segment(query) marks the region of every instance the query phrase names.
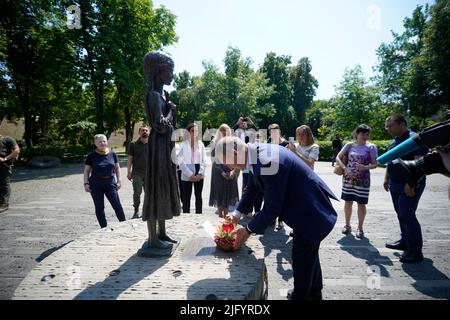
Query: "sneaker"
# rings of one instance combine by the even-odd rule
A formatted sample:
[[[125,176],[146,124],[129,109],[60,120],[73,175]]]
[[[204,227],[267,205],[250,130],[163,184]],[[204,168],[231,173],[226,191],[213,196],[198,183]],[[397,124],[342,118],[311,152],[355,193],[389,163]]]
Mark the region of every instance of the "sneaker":
[[[360,239],[364,238],[364,234],[363,230],[359,229],[357,229],[356,234],[356,236],[355,234],[356,238]]]
[[[343,229],[342,228],[342,233],[346,235],[351,233],[352,229],[351,226],[345,225]]]

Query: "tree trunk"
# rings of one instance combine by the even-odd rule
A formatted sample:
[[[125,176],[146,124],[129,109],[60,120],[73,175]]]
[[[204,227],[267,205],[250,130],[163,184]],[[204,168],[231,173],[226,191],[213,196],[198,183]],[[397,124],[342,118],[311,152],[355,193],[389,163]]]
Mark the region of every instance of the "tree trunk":
[[[124,108],[125,126],[125,140],[124,145],[126,149],[127,150],[128,150],[128,146],[131,141],[132,141],[134,128],[134,122],[131,121],[131,112],[129,107],[128,105]]]
[[[33,124],[32,113],[30,109],[29,96],[29,87],[28,82],[29,81],[25,80],[24,89],[22,92],[22,87],[20,83],[16,81],[15,85],[18,98],[23,111],[25,128],[24,129],[24,137],[25,143],[28,149],[31,149],[33,146],[32,136],[33,128]]]
[[[96,93],[96,109],[97,125],[97,129],[98,133],[103,133],[104,131],[104,83],[103,79],[99,79],[98,82],[98,89]]]
[[[93,60],[93,56],[91,48],[87,46],[85,40],[85,48],[87,52],[89,70],[94,91],[95,97],[96,116],[97,132],[100,133],[104,133],[103,114],[103,103],[104,99],[103,94],[103,89],[104,85],[103,83],[103,79],[97,79],[96,72]]]

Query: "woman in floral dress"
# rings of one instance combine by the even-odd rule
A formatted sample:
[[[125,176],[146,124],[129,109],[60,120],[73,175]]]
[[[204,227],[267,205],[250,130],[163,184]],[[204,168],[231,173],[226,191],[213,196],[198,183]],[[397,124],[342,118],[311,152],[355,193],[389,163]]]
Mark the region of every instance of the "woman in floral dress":
[[[356,237],[360,239],[364,237],[363,225],[366,214],[366,205],[368,202],[370,187],[370,170],[377,167],[376,157],[378,157],[377,148],[375,145],[368,142],[371,129],[368,125],[362,124],[355,129],[355,141],[345,145],[337,156],[336,161],[344,170],[342,190],[342,198],[345,202],[344,210],[345,214],[345,225],[341,233],[347,234],[351,233],[351,227],[350,223],[352,212],[353,201],[357,202],[358,207],[357,211],[358,215],[358,227],[356,233]],[[348,162],[346,166],[342,161],[342,157],[348,154]]]

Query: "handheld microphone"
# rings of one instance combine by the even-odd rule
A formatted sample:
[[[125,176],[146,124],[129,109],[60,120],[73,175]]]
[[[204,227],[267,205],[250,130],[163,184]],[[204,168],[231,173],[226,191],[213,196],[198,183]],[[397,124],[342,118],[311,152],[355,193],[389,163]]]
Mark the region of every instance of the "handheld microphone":
[[[449,144],[450,134],[450,119],[425,128],[420,134],[408,139],[394,148],[388,151],[381,156],[377,158],[379,164],[383,165],[389,162],[413,151],[423,146],[431,148],[441,145],[441,146]]]
[[[418,144],[417,144],[413,137],[408,139],[402,143],[388,151],[376,159],[379,164],[384,165],[391,161],[401,157],[404,155],[416,150],[420,148],[422,146]]]

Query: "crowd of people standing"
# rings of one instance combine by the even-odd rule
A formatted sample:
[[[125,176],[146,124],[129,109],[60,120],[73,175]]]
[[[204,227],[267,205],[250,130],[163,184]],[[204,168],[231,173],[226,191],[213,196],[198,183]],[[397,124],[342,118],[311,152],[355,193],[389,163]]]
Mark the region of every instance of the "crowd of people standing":
[[[309,185],[313,182],[320,186],[314,196],[325,202],[336,197],[314,172],[315,162],[319,160],[320,149],[314,138],[311,128],[306,125],[299,126],[295,132],[296,142],[283,136],[279,125],[275,123],[268,125],[268,137],[256,127],[250,117],[238,119],[233,128],[224,123],[219,126],[210,144],[205,147],[197,124],[191,123],[186,127],[183,141],[177,145],[175,161],[179,171],[178,184],[182,212],[189,215],[191,208],[192,188],[195,196],[195,214],[201,214],[203,206],[203,189],[205,178],[210,173],[210,190],[208,205],[217,208],[216,214],[223,218],[229,216],[238,221],[241,215],[247,215],[256,222],[247,226],[245,233],[237,236],[241,245],[253,232],[261,233],[270,223],[275,224],[275,230],[281,230],[285,222],[294,229],[291,235],[294,240],[293,256],[296,293],[292,293],[291,298],[321,298],[322,277],[318,253],[320,243],[336,222],[334,209],[327,207],[328,213],[321,212],[317,217],[303,217],[312,227],[324,233],[321,237],[311,235],[312,230],[305,230],[291,213],[285,213],[277,206],[275,196],[280,192],[269,186],[254,178],[259,174],[254,171],[260,164],[235,165],[217,161],[217,146],[231,141],[235,146],[237,138],[248,153],[261,144],[274,146],[282,150],[280,162],[294,163],[295,169],[287,170]],[[371,187],[370,170],[377,168],[378,147],[369,141],[371,130],[369,126],[362,124],[355,128],[351,141],[344,144],[338,133],[332,143],[333,152],[332,165],[343,168],[341,198],[344,202],[345,224],[341,232],[346,236],[352,233],[351,217],[354,203],[357,207],[357,225],[355,236],[359,239],[364,238],[364,224]],[[401,263],[415,263],[423,260],[422,248],[423,244],[421,227],[415,213],[426,184],[425,178],[415,187],[410,187],[398,168],[388,163],[383,188],[390,193],[399,224],[400,236],[397,241],[385,244],[388,249],[405,251],[400,257]],[[94,138],[94,150],[87,155],[83,176],[85,191],[91,195],[94,203],[96,217],[101,228],[107,227],[104,198],[109,201],[119,221],[127,220],[118,194],[122,184],[118,155],[109,149],[107,137],[98,133]],[[139,137],[128,146],[127,177],[133,184],[133,218],[140,218],[140,198],[145,189],[147,179],[149,127],[144,125],[139,128]],[[6,166],[20,153],[16,142],[8,137],[2,137],[0,160],[6,169],[2,177],[1,206],[3,211],[8,209],[10,167]],[[387,118],[385,122],[386,131],[394,138],[389,148],[393,148],[415,134],[408,127],[406,119],[402,116],[396,115]],[[314,191],[302,189],[288,190],[282,185],[292,178],[283,175],[284,167],[277,175],[277,181],[268,179],[266,183],[278,183],[283,192],[277,200],[292,201]],[[427,154],[429,148],[423,147],[400,157],[404,160],[412,160]],[[238,187],[238,178],[242,173],[242,185]],[[323,220],[320,226],[316,220],[320,215]],[[210,151],[210,159],[207,158],[207,146]],[[310,209],[321,211],[320,206]],[[212,168],[207,172],[209,160]]]
[[[209,206],[217,208],[216,214],[223,218],[230,217],[236,224],[242,215],[250,216],[250,222],[246,227],[235,230],[236,248],[242,245],[252,233],[262,234],[269,225],[275,225],[275,230],[281,230],[286,223],[293,229],[290,235],[293,239],[292,256],[294,279],[294,288],[287,298],[313,300],[322,298],[322,273],[319,257],[320,244],[333,228],[337,220],[337,215],[329,199],[338,199],[321,178],[314,173],[315,162],[319,160],[320,149],[314,138],[311,128],[306,125],[299,126],[295,132],[296,141],[284,138],[278,124],[274,123],[269,125],[267,141],[264,133],[258,129],[250,118],[246,117],[238,120],[234,126],[235,131],[225,123],[220,125],[209,145],[211,169],[207,172],[207,148],[201,139],[198,124],[190,123],[186,128],[183,140],[177,147],[174,168],[178,168],[178,186],[182,211],[185,215],[190,213],[192,192],[194,188],[196,214],[201,214],[203,206],[203,189],[205,177],[210,174]],[[343,168],[341,198],[344,202],[345,224],[341,232],[346,236],[352,233],[351,220],[353,206],[356,202],[358,222],[355,235],[357,239],[364,239],[364,226],[371,185],[370,170],[377,168],[378,147],[369,141],[371,130],[369,126],[362,124],[354,129],[352,140],[344,144],[338,134],[332,142],[333,152],[332,165]],[[400,239],[392,243],[386,243],[387,248],[405,251],[400,257],[401,263],[415,263],[423,260],[421,227],[415,213],[425,186],[425,178],[415,188],[409,187],[404,178],[395,167],[388,164],[383,188],[390,193],[400,226]],[[120,201],[118,192],[121,187],[120,170],[117,154],[107,148],[107,138],[103,135],[95,135],[94,140],[95,149],[88,155],[85,163],[84,178],[85,191],[90,193],[94,202],[95,211],[100,227],[105,228],[107,224],[104,208],[104,196],[109,200],[119,221],[125,221],[125,214]],[[139,218],[140,195],[147,184],[146,151],[150,129],[146,126],[141,126],[137,140],[132,142],[128,149],[127,178],[133,182],[133,218]],[[386,119],[386,131],[393,136],[392,149],[415,133],[408,129],[406,119],[401,116],[392,116]],[[272,156],[260,155],[258,150],[268,150],[272,148],[278,149],[280,167],[273,176],[261,174],[262,163]],[[428,148],[422,148],[402,157],[405,161],[427,154]],[[224,144],[235,153],[221,161],[220,153]],[[240,151],[245,151],[245,164],[237,164],[230,159],[236,158]],[[242,185],[238,187],[238,176],[242,174]],[[251,164],[252,154],[259,160]],[[177,242],[167,236],[164,241]],[[300,208],[296,203],[304,199]]]
[[[291,151],[313,171],[315,162],[319,160],[320,147],[315,142],[311,128],[306,125],[299,126],[295,132],[296,141],[287,139],[283,136],[279,125],[275,123],[269,125],[267,140],[249,117],[240,117],[232,128],[224,123],[220,125],[209,145],[210,159],[207,159],[206,147],[201,138],[197,124],[191,122],[186,128],[184,139],[177,147],[177,164],[179,171],[178,179],[182,212],[189,214],[193,188],[195,199],[195,214],[201,214],[203,205],[203,187],[206,174],[210,174],[210,193],[207,201],[209,206],[217,208],[216,213],[221,217],[226,217],[238,203],[248,184],[249,174],[248,168],[232,170],[227,166],[215,161],[215,146],[221,138],[236,136],[246,144],[253,143],[267,143],[276,144]],[[332,165],[343,167],[341,199],[345,201],[344,207],[345,221],[342,231],[345,235],[352,233],[351,221],[353,204],[356,203],[358,220],[355,236],[360,239],[364,238],[364,223],[367,212],[366,208],[370,192],[370,170],[377,167],[378,148],[369,141],[371,130],[369,126],[363,124],[355,128],[352,140],[344,145],[338,133],[332,143],[333,152]],[[103,229],[107,225],[104,210],[104,195],[109,200],[120,222],[126,219],[117,191],[121,188],[120,171],[117,154],[107,148],[107,138],[102,135],[96,135],[94,139],[95,150],[87,156],[84,177],[85,190],[91,194],[95,205],[95,211],[99,224]],[[425,185],[425,180],[414,190],[405,190],[403,178],[388,165],[384,188],[391,193],[393,203],[398,216],[401,232],[401,239],[393,243],[385,244],[388,248],[405,250],[409,248],[405,260],[422,260],[421,248],[422,244],[420,225],[414,213]],[[132,218],[140,218],[139,210],[141,194],[144,190],[145,168],[147,161],[147,145],[150,128],[144,125],[139,128],[139,137],[128,146],[127,177],[133,184],[133,202],[134,212]],[[394,138],[393,147],[406,139],[412,132],[407,128],[406,121],[402,116],[394,116],[386,119],[386,129]],[[252,217],[260,212],[264,204],[264,195],[258,194],[248,212],[244,213]],[[278,231],[284,227],[282,217],[278,217],[272,222]],[[427,152],[425,147],[402,158],[409,159]],[[238,187],[238,178],[242,173],[242,185]],[[206,172],[207,163],[211,163],[211,172]]]

